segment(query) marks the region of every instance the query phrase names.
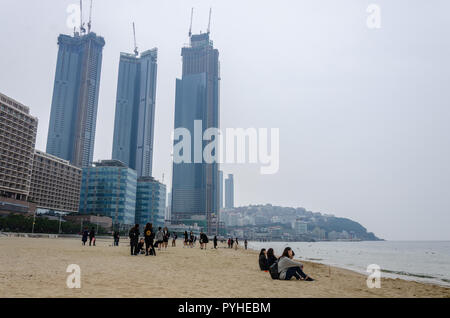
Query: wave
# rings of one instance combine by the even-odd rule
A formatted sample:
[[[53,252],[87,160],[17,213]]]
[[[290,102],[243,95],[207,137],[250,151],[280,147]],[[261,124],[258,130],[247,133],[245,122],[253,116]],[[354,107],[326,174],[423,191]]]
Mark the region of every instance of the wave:
[[[408,273],[410,272],[400,271],[395,271],[391,270],[381,269],[382,272],[393,274],[408,276],[422,278],[434,279],[438,279],[437,277],[424,274]]]

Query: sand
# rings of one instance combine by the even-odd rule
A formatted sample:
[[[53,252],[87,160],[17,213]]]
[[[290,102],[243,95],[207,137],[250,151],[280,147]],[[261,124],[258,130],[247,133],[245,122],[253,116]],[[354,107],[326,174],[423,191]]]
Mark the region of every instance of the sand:
[[[304,269],[306,273],[315,278],[316,282],[272,280],[268,273],[259,271],[256,251],[246,250],[231,250],[222,245],[217,250],[211,249],[212,243],[206,251],[199,248],[183,248],[180,239],[177,247],[157,252],[157,256],[130,256],[128,242],[124,241],[117,247],[112,247],[112,240],[98,239],[96,247],[81,246],[81,240],[73,238],[34,238],[0,237],[0,297],[174,297],[178,298],[217,297],[382,297],[450,297],[450,288],[398,279],[382,279],[380,289],[369,289],[366,284],[366,276],[345,269],[331,268],[331,276],[329,266],[304,261]],[[68,264],[78,264],[81,270],[81,289],[68,289],[65,281],[69,275],[66,271]]]

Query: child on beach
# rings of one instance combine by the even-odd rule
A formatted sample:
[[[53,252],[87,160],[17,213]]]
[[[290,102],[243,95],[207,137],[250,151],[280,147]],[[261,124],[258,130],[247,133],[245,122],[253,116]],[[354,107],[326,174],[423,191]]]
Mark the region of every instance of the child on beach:
[[[82,245],[84,246],[86,244],[89,233],[88,229],[86,228],[85,228],[82,234]]]
[[[89,233],[89,245],[90,247],[92,243],[94,247],[95,245],[95,229],[96,228],[92,227],[90,232]]]
[[[172,247],[176,247],[176,243],[177,235],[176,233],[172,233]]]
[[[145,254],[144,246],[145,242],[143,238],[141,238],[137,246],[137,253],[140,254]]]

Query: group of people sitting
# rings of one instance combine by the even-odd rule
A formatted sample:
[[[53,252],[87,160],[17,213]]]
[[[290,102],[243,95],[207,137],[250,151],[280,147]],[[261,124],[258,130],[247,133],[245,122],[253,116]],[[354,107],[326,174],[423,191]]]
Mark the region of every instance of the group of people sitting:
[[[292,277],[294,277],[298,280],[310,281],[314,281],[314,279],[310,277],[303,272],[303,265],[299,262],[293,259],[295,255],[294,251],[290,247],[286,247],[283,252],[281,256],[277,258],[274,253],[274,250],[271,248],[267,250],[263,248],[259,255],[259,266],[262,271],[270,271],[273,279],[277,278],[281,280],[291,280]]]

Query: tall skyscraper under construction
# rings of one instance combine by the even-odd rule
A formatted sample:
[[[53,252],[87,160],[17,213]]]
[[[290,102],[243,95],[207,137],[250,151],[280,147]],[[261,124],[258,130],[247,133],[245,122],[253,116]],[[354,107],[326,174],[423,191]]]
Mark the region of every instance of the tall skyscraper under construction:
[[[219,68],[219,51],[213,47],[213,43],[210,39],[209,26],[208,32],[194,35],[189,32],[190,44],[182,49],[182,78],[176,81],[175,123],[173,128],[187,128],[194,140],[194,121],[201,121],[201,134],[209,128],[219,128],[219,85],[220,81]],[[206,163],[203,157],[200,163],[174,163],[172,178],[172,206],[171,210],[172,221],[187,224],[194,222],[204,226],[208,234],[217,233],[220,193],[219,182],[219,163]],[[191,153],[194,154],[194,142],[191,142]],[[203,141],[202,149],[209,142]]]
[[[114,133],[112,158],[121,161],[131,168],[136,170],[138,177],[147,176],[152,176],[153,149],[154,139],[155,109],[157,66],[157,49],[153,49],[148,51],[142,52],[140,56],[136,54],[121,53],[120,59],[116,103]]]
[[[62,35],[58,36],[58,44],[59,48],[57,61],[47,143],[46,152],[50,154],[69,161],[74,165],[80,167],[87,167],[93,160],[99,90],[102,60],[102,53],[105,42],[103,38],[90,31],[91,22],[89,20],[87,33],[82,22],[79,32],[74,32],[74,36]]]

